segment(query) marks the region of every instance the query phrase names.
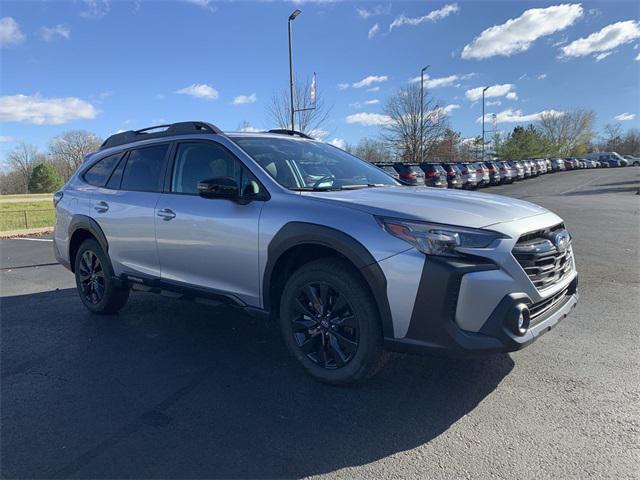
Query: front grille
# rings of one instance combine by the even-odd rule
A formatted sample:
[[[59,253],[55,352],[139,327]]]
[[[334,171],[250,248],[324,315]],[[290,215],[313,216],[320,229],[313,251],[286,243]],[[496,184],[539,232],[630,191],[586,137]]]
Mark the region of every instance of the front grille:
[[[559,235],[567,235],[563,223],[550,228],[522,235],[512,250],[514,256],[537,289],[541,290],[553,285],[567,277],[572,269],[572,250],[569,236],[563,248],[558,248],[553,240]]]
[[[530,327],[542,321],[545,314],[560,307],[569,297],[569,286],[554,295],[539,302],[528,306],[530,314]]]

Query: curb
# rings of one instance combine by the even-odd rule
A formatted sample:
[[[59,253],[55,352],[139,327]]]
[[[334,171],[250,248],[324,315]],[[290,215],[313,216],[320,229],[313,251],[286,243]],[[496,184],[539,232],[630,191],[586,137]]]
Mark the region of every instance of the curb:
[[[5,231],[0,232],[0,239],[7,239],[15,237],[20,237],[28,235],[39,235],[51,233],[53,231],[53,227],[41,227],[37,228]]]

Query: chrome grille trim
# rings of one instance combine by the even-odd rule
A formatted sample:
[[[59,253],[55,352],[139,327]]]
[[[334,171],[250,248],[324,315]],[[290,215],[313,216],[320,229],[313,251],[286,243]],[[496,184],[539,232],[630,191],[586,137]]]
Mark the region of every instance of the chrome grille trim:
[[[551,241],[556,235],[563,232],[569,238],[562,223],[553,227],[522,235],[512,250],[513,255],[525,272],[537,290],[543,290],[554,285],[563,280],[573,271],[573,254],[570,240],[560,249]]]

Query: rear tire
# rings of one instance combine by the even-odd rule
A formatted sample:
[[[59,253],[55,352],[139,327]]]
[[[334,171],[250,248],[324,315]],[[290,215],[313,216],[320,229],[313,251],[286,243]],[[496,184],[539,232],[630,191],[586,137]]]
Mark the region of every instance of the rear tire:
[[[292,354],[313,377],[321,382],[333,384],[347,384],[365,380],[379,371],[386,357],[383,351],[383,338],[378,309],[369,288],[355,270],[345,261],[329,258],[313,261],[303,266],[293,273],[284,288],[280,304],[280,326],[287,346]]]
[[[81,300],[87,309],[96,314],[112,314],[117,312],[126,304],[131,289],[117,285],[109,258],[100,245],[95,239],[88,239],[81,244],[76,254],[74,262],[74,267],[77,289]]]

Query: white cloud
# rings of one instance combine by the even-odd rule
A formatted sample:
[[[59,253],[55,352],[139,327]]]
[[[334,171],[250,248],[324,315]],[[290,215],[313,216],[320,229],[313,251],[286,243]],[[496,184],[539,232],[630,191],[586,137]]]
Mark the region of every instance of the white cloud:
[[[538,121],[543,116],[559,116],[564,115],[564,112],[551,109],[531,114],[523,114],[521,110],[507,109],[495,115],[497,123],[521,123]],[[485,122],[492,123],[492,114],[485,114]],[[482,123],[482,116],[479,116],[475,123]]]
[[[510,92],[508,92],[505,96],[506,99],[513,100],[517,100],[518,98],[516,92],[512,91]]]
[[[460,105],[456,104],[450,104],[442,108],[442,111],[447,114],[449,114],[454,110],[460,108]]]
[[[237,96],[233,99],[233,103],[234,105],[238,105],[254,103],[258,100],[257,99],[256,93],[252,93],[251,95],[241,95]]]
[[[520,81],[526,78],[527,78],[528,74],[527,76],[527,73],[524,74],[519,77],[518,76],[518,81]]]
[[[356,8],[357,13],[361,18],[366,19],[373,16],[386,15],[390,14],[391,10],[391,4],[386,5],[377,5],[370,9],[362,8]]]
[[[496,25],[485,30],[469,44],[464,47],[461,55],[462,59],[485,59],[497,55],[508,56],[528,50],[538,38],[549,35],[562,30],[570,26],[583,15],[583,7],[579,4],[563,4],[544,8],[536,8],[527,10],[519,17],[510,19],[500,25]]]
[[[344,139],[340,138],[333,138],[329,143],[334,146],[341,149],[345,150],[347,146],[347,142]]]
[[[13,137],[4,135],[0,135],[0,143],[11,143],[15,141],[15,138]]]
[[[630,112],[625,112],[614,117],[615,120],[620,121],[630,121],[635,119],[636,118],[636,114],[628,113]]]
[[[635,58],[636,61],[640,61],[640,52]]]
[[[364,102],[365,105],[372,105],[380,103],[381,102],[377,99],[372,99]]]
[[[485,93],[485,98],[499,97],[506,96],[510,99],[517,98],[514,88],[514,84],[495,84],[497,85],[490,86]],[[477,88],[470,89],[465,92],[465,95],[469,100],[474,101],[480,100],[482,97],[482,92],[484,87],[475,87]],[[510,96],[509,94],[514,94]]]
[[[543,74],[539,74],[536,78],[539,80],[542,80],[547,78],[547,74],[545,73],[541,73]]]
[[[0,47],[15,45],[17,45],[25,41],[26,35],[21,31],[19,26],[15,20],[11,17],[4,17],[0,19]]]
[[[347,83],[339,83],[338,85],[338,89],[340,90],[344,90],[349,88],[349,84]]]
[[[385,82],[389,79],[387,75],[382,76],[371,75],[359,81],[352,84],[353,87],[356,88],[368,87],[375,83]]]
[[[216,100],[219,96],[219,92],[211,86],[206,84],[193,84],[189,86],[178,90],[174,93],[180,94],[184,94],[192,96],[198,98],[203,98],[209,100]]]
[[[561,57],[580,57],[600,53],[613,53],[610,51],[621,45],[631,42],[640,37],[640,23],[632,20],[614,23],[606,26],[600,30],[580,39],[576,40],[561,48]],[[599,59],[597,55],[596,60],[600,60],[605,57]]]
[[[389,26],[389,32],[395,28],[406,25],[415,26],[428,21],[435,22],[459,11],[459,6],[455,3],[453,4],[448,4],[438,10],[434,10],[423,16],[419,17],[408,17],[403,14],[396,18]]]
[[[375,35],[379,33],[380,29],[378,23],[376,23],[368,32],[368,39],[372,39]]]
[[[186,2],[197,6],[208,10],[212,12],[215,12],[218,8],[213,5],[212,4],[212,0],[185,0]]]
[[[424,80],[424,87],[432,89],[432,88],[447,87],[452,86],[459,87],[460,86],[459,81],[468,79],[476,75],[474,72],[469,74],[459,75],[451,75],[444,77],[432,78],[428,75],[425,75]],[[417,76],[410,79],[410,83],[420,82],[421,76]]]
[[[594,55],[596,62],[598,62],[606,58],[612,54],[614,52],[610,51],[609,52],[605,52]]]
[[[350,124],[358,123],[365,126],[386,125],[390,124],[392,121],[391,117],[382,114],[361,112],[359,113],[353,114],[346,117],[346,122]]]
[[[499,106],[503,103],[499,100],[495,100],[497,101],[488,101],[486,102],[486,106]]]
[[[80,14],[81,17],[91,19],[95,19],[100,18],[106,15],[110,10],[110,0],[82,0],[86,8]]]
[[[380,87],[379,86],[375,86],[377,87],[374,87],[367,89],[367,92],[376,92],[380,91]]]
[[[41,36],[45,41],[50,42],[60,38],[66,39],[70,39],[70,30],[63,25],[59,24],[51,27],[41,27]]]
[[[37,94],[32,96],[17,94],[19,95],[4,96],[0,97],[0,121],[25,122],[40,125],[58,125],[79,119],[94,119],[99,111],[91,104],[76,97],[56,98],[44,98]]]

